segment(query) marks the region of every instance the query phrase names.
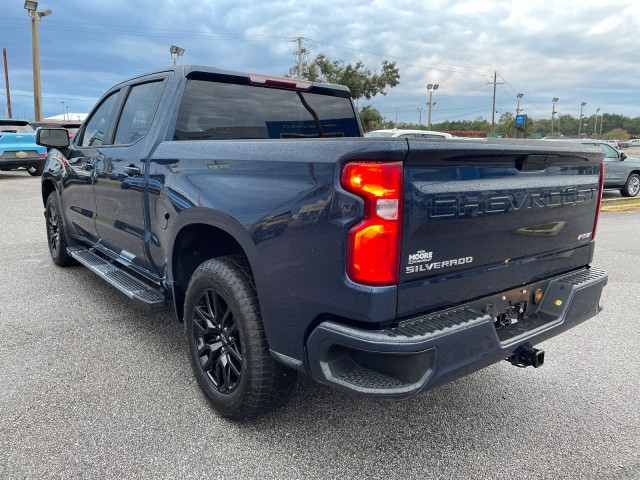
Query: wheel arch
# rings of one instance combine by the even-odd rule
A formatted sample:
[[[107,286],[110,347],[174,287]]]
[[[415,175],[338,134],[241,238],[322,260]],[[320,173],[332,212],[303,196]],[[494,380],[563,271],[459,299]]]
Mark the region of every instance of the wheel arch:
[[[218,212],[214,213],[205,209],[195,208],[190,212],[183,212],[181,221],[175,230],[169,263],[175,310],[178,320],[182,322],[186,290],[190,279],[197,267],[205,261],[210,259],[228,255],[241,255],[247,258],[255,282],[259,275],[256,249],[247,230],[233,218]]]
[[[57,190],[55,183],[52,179],[43,179],[41,187],[43,206],[46,206],[47,199],[51,193],[52,192]]]

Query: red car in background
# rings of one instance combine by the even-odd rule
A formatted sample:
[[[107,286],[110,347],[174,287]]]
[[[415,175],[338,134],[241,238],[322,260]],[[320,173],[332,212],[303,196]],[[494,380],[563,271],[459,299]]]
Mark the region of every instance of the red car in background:
[[[69,139],[71,140],[79,128],[82,122],[77,122],[62,120],[43,120],[41,121],[37,121],[29,122],[29,126],[30,124],[34,130],[38,128],[64,128],[68,130],[69,134]]]

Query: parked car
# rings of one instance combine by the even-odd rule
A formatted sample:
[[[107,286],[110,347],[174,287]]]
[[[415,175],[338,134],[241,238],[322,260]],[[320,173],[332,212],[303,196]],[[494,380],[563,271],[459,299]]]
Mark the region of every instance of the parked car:
[[[640,148],[640,139],[633,139],[628,141],[629,145],[629,148]]]
[[[379,130],[376,130],[369,132],[364,135],[365,137],[382,138],[450,138],[454,138],[452,134],[447,133],[425,130],[392,129],[383,129]]]
[[[33,121],[28,124],[34,128],[32,129],[43,128],[64,128],[68,130],[69,134],[69,139],[72,139],[75,134],[78,130],[81,125],[81,122],[66,121],[54,120],[45,120],[41,121]]]
[[[0,170],[5,171],[21,168],[26,168],[29,174],[36,176],[42,175],[47,153],[47,148],[36,144],[34,130],[27,121],[10,119],[0,119]]]
[[[617,144],[617,148],[621,149],[624,148],[628,148],[629,146],[629,141],[627,140],[619,140]]]
[[[626,197],[636,197],[640,192],[640,158],[626,155],[628,154],[621,152],[612,145],[612,140],[606,141],[591,139],[559,139],[555,141],[574,142],[599,147],[605,155],[604,162],[605,166],[604,189],[619,189],[621,194]]]

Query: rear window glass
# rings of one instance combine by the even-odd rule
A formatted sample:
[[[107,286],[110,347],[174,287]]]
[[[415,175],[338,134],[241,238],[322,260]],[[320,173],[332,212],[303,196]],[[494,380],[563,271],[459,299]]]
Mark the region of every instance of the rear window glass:
[[[34,129],[29,125],[16,125],[4,124],[0,124],[0,132],[15,133],[33,133]]]
[[[173,140],[219,140],[285,138],[344,137],[361,136],[350,99],[312,93],[198,80],[188,80],[179,115]]]

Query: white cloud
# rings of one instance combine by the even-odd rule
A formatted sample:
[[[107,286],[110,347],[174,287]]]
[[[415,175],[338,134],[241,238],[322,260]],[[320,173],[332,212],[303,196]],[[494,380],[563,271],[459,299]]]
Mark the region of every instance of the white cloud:
[[[374,71],[384,58],[398,62],[402,82],[385,97],[375,97],[371,103],[384,112],[404,111],[416,117],[416,109],[427,102],[426,83],[440,83],[436,116],[468,114],[472,119],[480,108],[486,108],[485,117],[490,115],[492,87],[485,84],[496,70],[506,82],[497,89],[504,108],[515,102],[516,91],[525,93],[527,114],[547,115],[549,99],[559,95],[567,113],[578,112],[580,102],[630,116],[640,116],[640,94],[635,83],[640,74],[640,63],[628,60],[638,57],[635,37],[640,29],[640,9],[634,0],[500,0],[436,0],[425,2],[402,0],[355,0],[348,5],[334,0],[270,0],[203,0],[195,4],[182,0],[158,2],[154,0],[97,2],[40,0],[43,8],[53,8],[54,14],[42,20],[40,31],[44,97],[65,93],[82,99],[98,96],[115,81],[172,63],[167,47],[176,43],[187,50],[179,62],[211,65],[233,70],[283,74],[295,63],[293,37],[303,36],[312,56],[321,51],[351,63],[361,59]],[[4,6],[4,30],[7,34],[10,68],[14,76],[12,88],[28,91],[30,87],[30,28],[20,3],[14,1]],[[14,103],[23,110],[32,113],[31,99],[20,96]],[[51,98],[51,108],[57,112],[59,102]]]

